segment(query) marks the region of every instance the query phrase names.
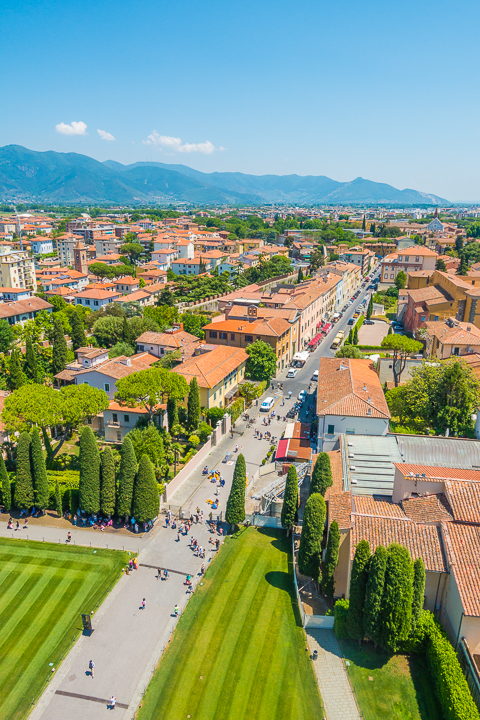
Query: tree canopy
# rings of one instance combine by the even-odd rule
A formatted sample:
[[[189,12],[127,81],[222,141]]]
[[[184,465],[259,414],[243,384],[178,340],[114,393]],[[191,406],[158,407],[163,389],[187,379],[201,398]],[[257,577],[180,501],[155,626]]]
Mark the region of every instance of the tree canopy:
[[[414,340],[402,335],[397,334],[388,335],[382,340],[381,347],[392,351],[392,362],[395,387],[399,385],[402,374],[406,366],[408,356],[412,354],[421,352],[423,346],[421,342]]]
[[[269,382],[271,378],[275,376],[276,372],[276,364],[277,360],[275,350],[268,344],[261,340],[256,340],[255,342],[247,346],[246,351],[249,356],[246,365],[246,369],[245,376],[254,380],[264,380]]]
[[[117,380],[117,392],[114,398],[130,407],[143,407],[148,411],[149,423],[153,423],[153,416],[158,405],[163,403],[164,395],[178,400],[187,396],[189,387],[185,379],[180,375],[161,368],[153,367]]]

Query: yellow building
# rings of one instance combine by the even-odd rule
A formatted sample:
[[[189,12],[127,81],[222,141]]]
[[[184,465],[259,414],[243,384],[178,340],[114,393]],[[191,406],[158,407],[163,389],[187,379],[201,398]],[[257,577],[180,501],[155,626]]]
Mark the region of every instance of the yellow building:
[[[37,287],[33,258],[32,260],[26,251],[15,251],[7,250],[0,253],[0,283],[2,288],[24,288],[36,293]]]
[[[248,356],[244,350],[239,348],[217,346],[212,349],[193,356],[171,371],[183,376],[188,383],[195,377],[199,386],[201,407],[209,409],[215,407],[223,408],[229,405],[238,390],[238,384],[244,380],[245,367]]]

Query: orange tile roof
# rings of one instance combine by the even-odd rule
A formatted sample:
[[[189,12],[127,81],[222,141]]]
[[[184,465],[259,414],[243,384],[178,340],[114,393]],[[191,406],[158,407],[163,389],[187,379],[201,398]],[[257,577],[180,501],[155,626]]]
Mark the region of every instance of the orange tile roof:
[[[394,463],[395,467],[402,472],[406,479],[414,481],[420,479],[426,480],[443,481],[447,479],[454,480],[468,480],[474,482],[480,482],[480,471],[462,468],[439,467],[407,463]],[[426,477],[416,477],[417,475]]]
[[[340,529],[351,529],[352,499],[351,492],[342,492],[338,494],[331,495],[328,500],[328,520],[330,524],[335,520],[338,524]]]
[[[441,493],[424,496],[405,499],[401,503],[406,516],[417,523],[424,523],[444,521],[449,521],[453,519],[450,506],[444,495]]]
[[[455,521],[464,522],[472,522],[480,524],[480,482],[474,482],[463,480],[445,480],[445,490],[446,496],[450,504]]]
[[[354,513],[358,515],[389,518],[405,518],[405,514],[401,506],[395,503],[389,498],[381,496],[373,496],[353,495],[353,503]]]
[[[190,358],[181,365],[173,369],[173,371],[183,375],[188,383],[195,376],[200,387],[211,388],[215,386],[220,382],[228,375],[247,361],[248,355],[243,349],[225,346],[216,346],[213,350]]]
[[[265,335],[269,335],[277,337],[281,336],[291,327],[290,323],[283,318],[279,317],[263,319],[252,322],[241,320],[226,320],[219,322],[215,322],[204,326],[203,330],[215,330],[229,332],[237,332],[246,334]]]
[[[453,573],[462,603],[464,614],[468,616],[480,617],[480,525],[466,525],[454,523],[442,523],[442,528],[450,571]]]
[[[164,333],[147,331],[137,338],[136,342],[154,345],[176,349],[183,347],[185,343],[200,343],[199,339],[195,336],[185,331],[182,330],[174,333]]]
[[[158,361],[158,358],[146,352],[134,355],[129,358],[122,356],[112,359],[102,364],[97,365],[91,368],[85,369],[78,372],[77,377],[87,373],[96,372],[118,380],[131,374],[148,368],[154,363]],[[130,361],[129,365],[123,361]]]
[[[390,414],[378,376],[374,369],[372,361],[367,359],[321,358],[320,361],[317,391],[317,414],[321,416],[326,415],[343,415],[359,417],[372,417],[390,419]]]
[[[85,290],[81,292],[77,293],[76,297],[92,299],[98,299],[98,300],[110,298],[119,297],[119,293],[114,292],[106,290],[92,289],[94,290]]]

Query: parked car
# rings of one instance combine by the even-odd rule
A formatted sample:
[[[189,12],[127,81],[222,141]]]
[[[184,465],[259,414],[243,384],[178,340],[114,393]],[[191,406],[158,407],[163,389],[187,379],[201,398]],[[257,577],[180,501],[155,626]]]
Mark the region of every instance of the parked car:
[[[311,379],[313,382],[318,381],[319,372],[320,371],[316,370],[313,375]]]
[[[291,408],[287,413],[286,417],[289,419],[293,419],[295,417],[296,413],[295,409],[293,408]]]
[[[349,318],[348,325],[351,326],[354,324],[354,320],[352,317],[350,320]]]
[[[368,320],[368,319],[364,321],[364,324],[367,325],[373,325],[375,324],[373,320]]]
[[[295,378],[298,372],[298,369],[296,368],[290,368],[287,374],[287,378]]]

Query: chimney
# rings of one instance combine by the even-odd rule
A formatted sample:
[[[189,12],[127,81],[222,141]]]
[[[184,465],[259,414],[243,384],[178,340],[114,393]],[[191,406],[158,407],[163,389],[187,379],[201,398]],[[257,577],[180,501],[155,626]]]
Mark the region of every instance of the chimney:
[[[121,362],[125,365],[129,367],[131,366],[131,361],[130,357],[124,357]]]

